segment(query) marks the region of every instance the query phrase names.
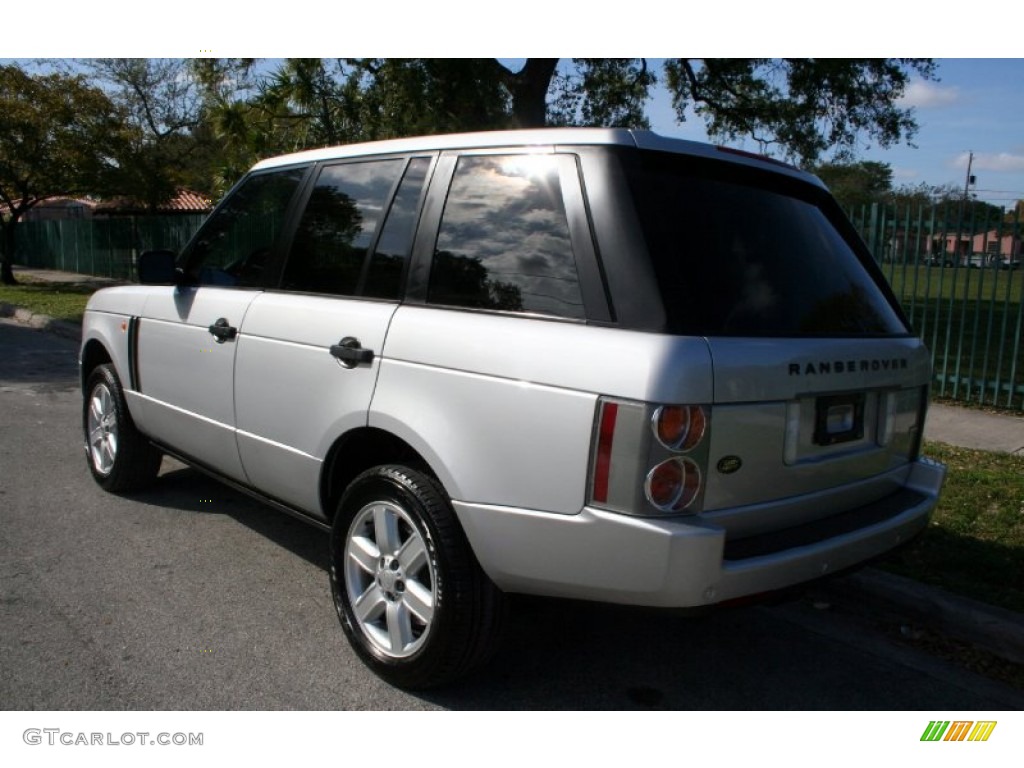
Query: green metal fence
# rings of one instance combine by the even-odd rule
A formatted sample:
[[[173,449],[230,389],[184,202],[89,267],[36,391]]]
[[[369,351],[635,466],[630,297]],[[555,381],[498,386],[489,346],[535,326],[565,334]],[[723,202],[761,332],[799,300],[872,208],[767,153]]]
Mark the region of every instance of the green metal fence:
[[[151,217],[121,217],[25,222],[19,224],[16,233],[15,262],[28,267],[53,269],[129,280],[134,278],[137,255],[145,250],[158,249],[180,250],[203,221],[204,215],[178,215]]]
[[[1024,321],[1024,254],[1022,250],[1022,223],[1019,217],[990,216],[986,221],[966,217],[959,205],[897,210],[893,207],[875,204],[853,212],[851,218],[883,270],[918,335],[925,341],[932,353],[934,369],[933,394],[960,401],[1005,408],[1024,409],[1024,360],[1021,340]]]

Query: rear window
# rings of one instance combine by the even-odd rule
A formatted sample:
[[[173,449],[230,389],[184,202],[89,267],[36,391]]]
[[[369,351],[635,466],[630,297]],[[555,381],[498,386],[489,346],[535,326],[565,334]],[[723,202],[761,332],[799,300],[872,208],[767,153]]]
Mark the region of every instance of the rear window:
[[[908,330],[890,301],[819,203],[827,201],[827,196],[800,182],[732,164],[646,151],[629,171],[633,194],[663,299],[670,333],[709,336],[873,336],[906,335]]]

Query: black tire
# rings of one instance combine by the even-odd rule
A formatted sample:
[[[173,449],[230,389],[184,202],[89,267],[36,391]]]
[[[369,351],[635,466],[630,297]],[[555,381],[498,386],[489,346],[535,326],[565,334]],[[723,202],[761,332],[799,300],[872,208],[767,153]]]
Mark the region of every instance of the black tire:
[[[159,471],[162,455],[135,427],[125,401],[122,386],[112,364],[103,364],[94,369],[88,378],[83,405],[83,427],[87,463],[96,482],[107,491],[118,493],[140,490],[151,483]]]
[[[330,546],[330,581],[336,610],[349,642],[361,659],[382,679],[403,689],[424,689],[450,683],[484,663],[494,653],[504,620],[505,598],[483,572],[473,554],[443,489],[433,478],[404,466],[380,466],[363,473],[350,484],[341,500],[333,523]]]

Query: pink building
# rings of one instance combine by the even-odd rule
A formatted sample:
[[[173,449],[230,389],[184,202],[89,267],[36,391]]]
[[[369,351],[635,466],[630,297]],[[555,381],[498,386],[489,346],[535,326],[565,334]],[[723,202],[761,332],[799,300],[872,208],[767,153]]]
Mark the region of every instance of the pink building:
[[[943,245],[941,237],[934,240],[933,253],[942,252],[957,259],[962,265],[981,266],[995,266],[1001,263],[1008,266],[1017,266],[1024,250],[1022,243],[1024,239],[1021,235],[1005,234],[1000,235],[997,229],[974,235],[960,234],[946,234]]]

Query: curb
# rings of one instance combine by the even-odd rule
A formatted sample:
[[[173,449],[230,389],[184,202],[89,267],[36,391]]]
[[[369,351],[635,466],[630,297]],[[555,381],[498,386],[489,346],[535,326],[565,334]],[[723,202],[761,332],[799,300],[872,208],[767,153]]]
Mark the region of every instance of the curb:
[[[898,611],[902,618],[910,618],[925,626],[936,629],[949,637],[968,643],[1016,664],[1024,664],[1024,615],[946,592],[939,588],[872,568],[867,568],[827,583],[826,590],[832,594],[862,602],[867,602],[882,610]]]
[[[0,303],[0,318],[9,318],[20,324],[36,329],[45,331],[73,341],[81,341],[82,329],[80,325],[73,322],[55,319],[47,315],[34,313],[27,309],[15,305]]]

